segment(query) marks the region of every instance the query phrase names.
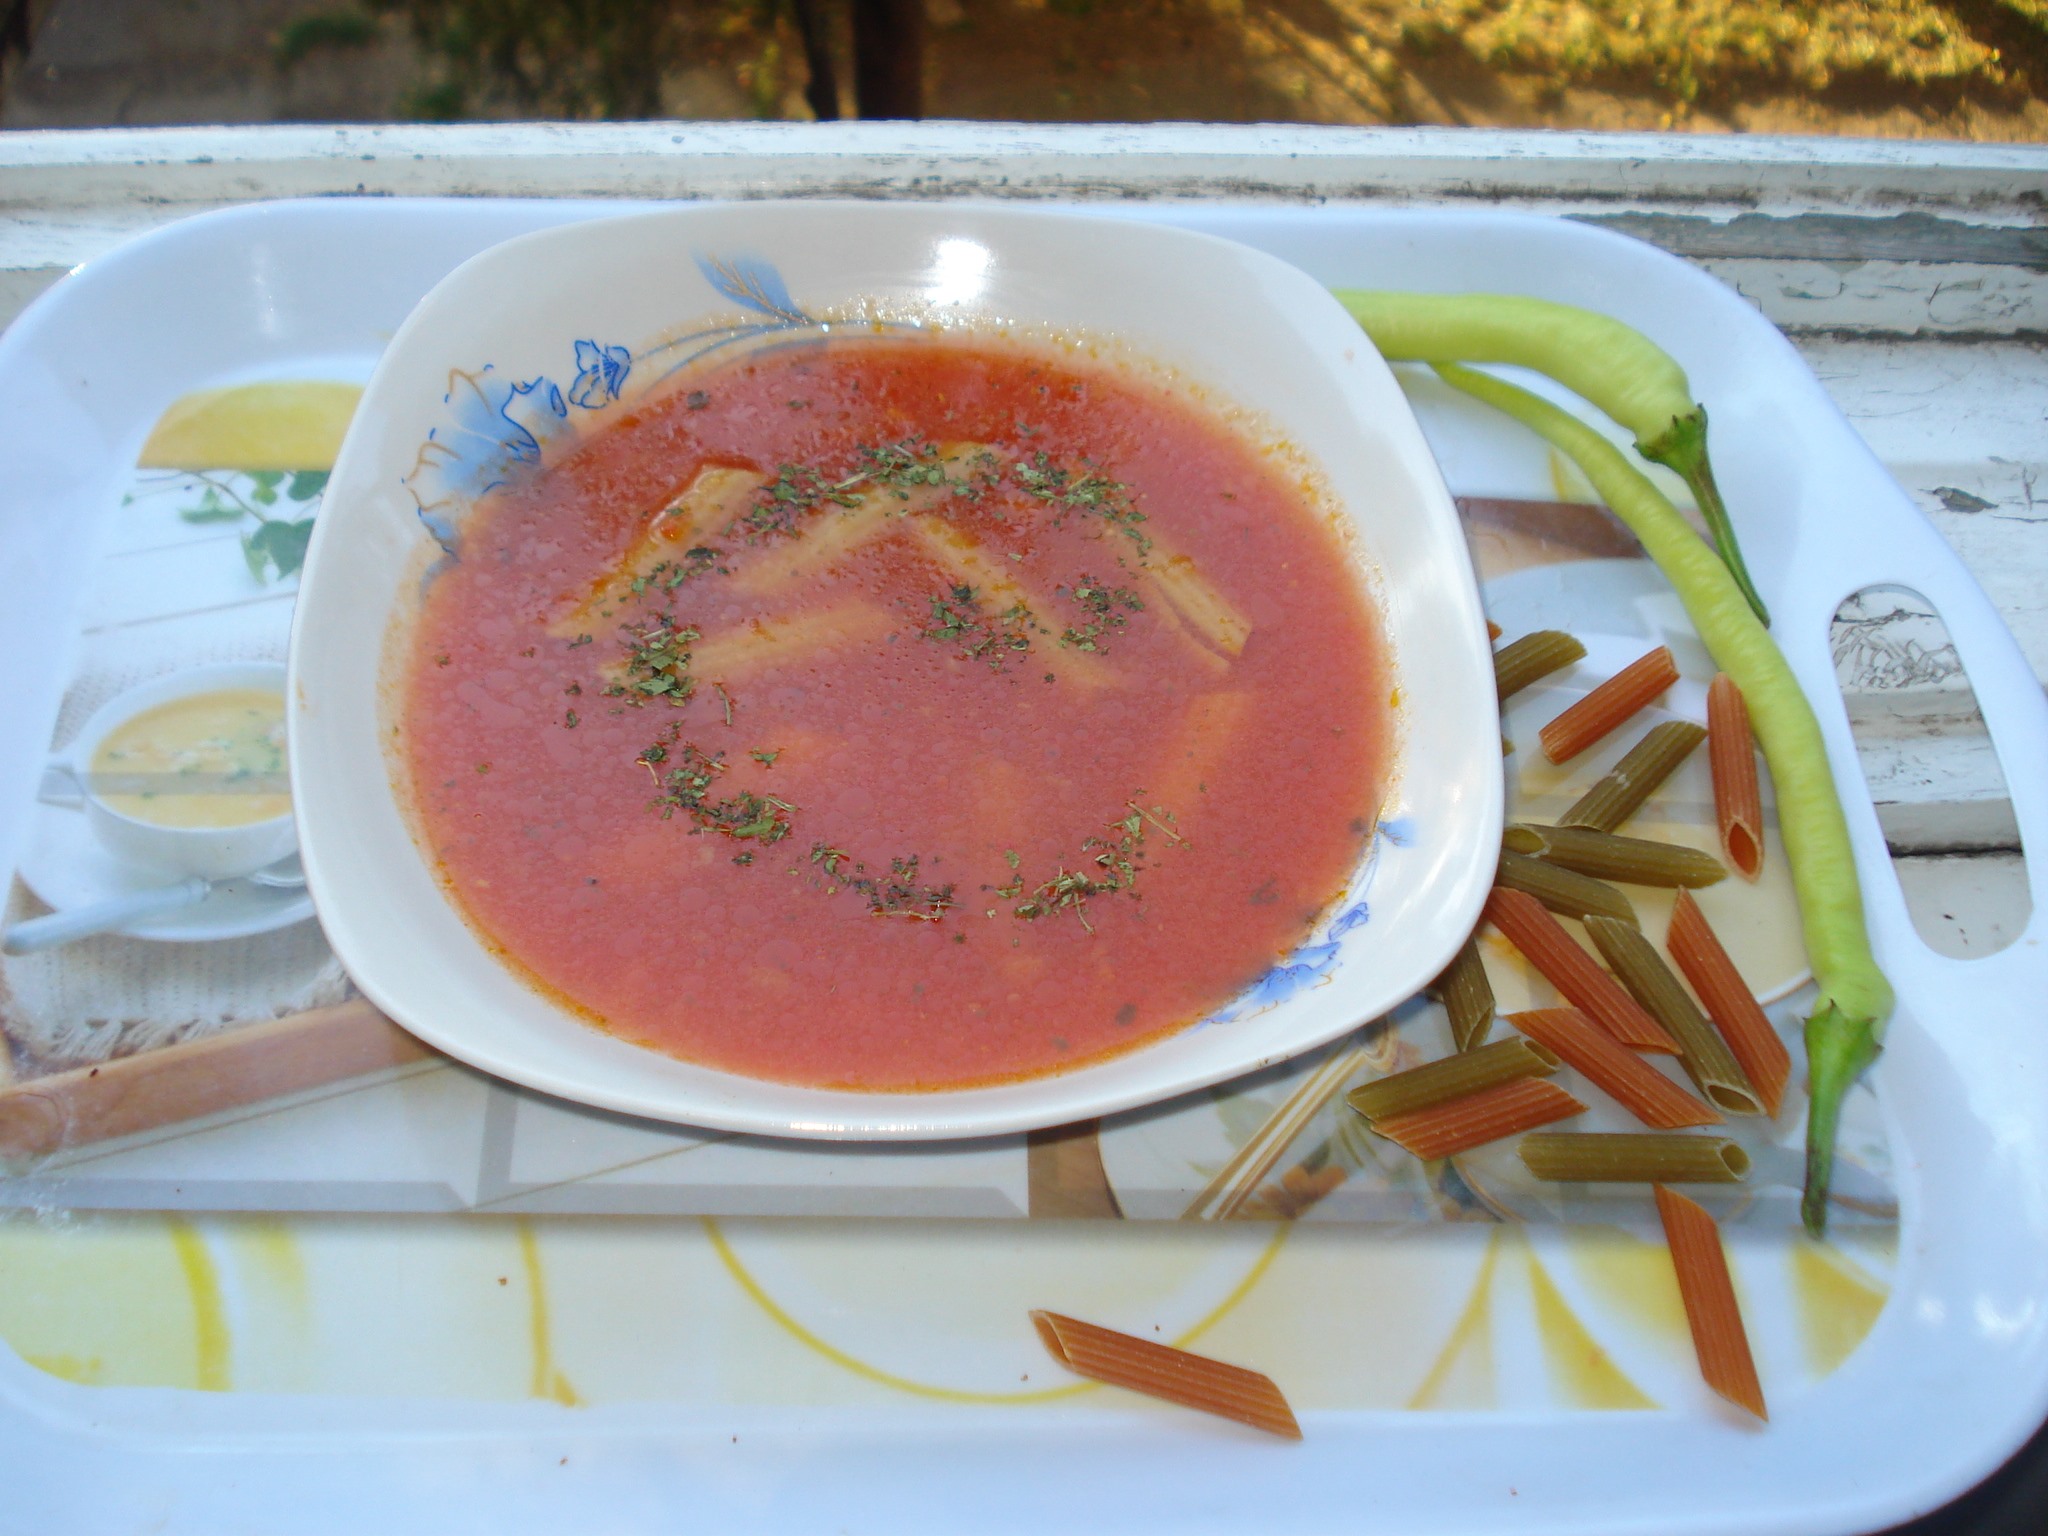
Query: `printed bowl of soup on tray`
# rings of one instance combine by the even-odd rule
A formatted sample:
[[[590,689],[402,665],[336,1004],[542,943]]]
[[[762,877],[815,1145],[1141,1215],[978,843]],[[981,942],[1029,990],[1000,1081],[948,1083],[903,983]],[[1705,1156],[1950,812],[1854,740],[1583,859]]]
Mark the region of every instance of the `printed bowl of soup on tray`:
[[[406,321],[375,374],[335,471],[304,572],[291,653],[290,762],[308,880],[331,942],[364,992],[396,1020],[451,1055],[540,1090],[638,1115],[752,1133],[942,1139],[1064,1123],[1197,1089],[1319,1046],[1424,987],[1473,927],[1496,863],[1503,794],[1492,665],[1473,577],[1449,497],[1393,376],[1331,297],[1284,262],[1215,238],[1104,219],[928,206],[757,202],[583,223],[509,242],[459,268]]]

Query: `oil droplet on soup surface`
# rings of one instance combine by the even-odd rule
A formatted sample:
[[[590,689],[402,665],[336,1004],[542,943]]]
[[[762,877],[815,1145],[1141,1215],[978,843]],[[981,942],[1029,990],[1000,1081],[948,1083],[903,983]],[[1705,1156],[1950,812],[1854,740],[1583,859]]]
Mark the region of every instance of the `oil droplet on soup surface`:
[[[291,801],[281,782],[286,767],[283,695],[264,689],[224,689],[181,697],[144,711],[117,726],[96,748],[90,766],[97,797],[112,810],[140,821],[173,828],[217,828],[247,825],[290,814]]]
[[[783,1081],[866,1089],[939,1088],[1043,1074],[1125,1051],[1207,1016],[1297,947],[1355,869],[1388,772],[1391,674],[1377,617],[1329,515],[1256,441],[1144,378],[1019,347],[878,337],[776,351],[701,372],[476,509],[461,554],[429,586],[409,659],[403,745],[422,833],[470,921],[542,989],[624,1037],[709,1066]]]

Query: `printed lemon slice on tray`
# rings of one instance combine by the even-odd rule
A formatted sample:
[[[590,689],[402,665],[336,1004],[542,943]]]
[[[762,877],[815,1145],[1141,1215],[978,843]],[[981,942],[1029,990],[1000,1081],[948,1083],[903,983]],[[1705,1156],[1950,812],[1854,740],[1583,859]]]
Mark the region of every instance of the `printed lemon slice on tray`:
[[[179,397],[158,421],[141,454],[140,468],[186,470],[330,470],[363,391],[360,385],[333,381],[280,380],[198,391]]]

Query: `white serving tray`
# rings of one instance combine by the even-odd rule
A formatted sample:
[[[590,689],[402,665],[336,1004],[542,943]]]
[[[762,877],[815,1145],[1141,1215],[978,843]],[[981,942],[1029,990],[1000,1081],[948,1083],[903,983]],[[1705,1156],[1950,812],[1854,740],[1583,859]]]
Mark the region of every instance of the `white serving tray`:
[[[1898,1154],[1903,1233],[1891,1304],[1843,1367],[1779,1402],[1764,1432],[1687,1405],[1637,1413],[1309,1410],[1300,1447],[1273,1445],[1097,1400],[1092,1410],[1040,1416],[904,1397],[856,1406],[751,1406],[739,1390],[595,1407],[70,1387],[12,1357],[0,1358],[0,1529],[55,1531],[595,1530],[1656,1532],[1847,1533],[1873,1529],[1941,1504],[2007,1456],[2048,1412],[2048,1094],[2034,1014],[2048,978],[2048,882],[2034,878],[2034,918],[2014,946],[1979,961],[1937,958],[1914,934],[1860,776],[1828,649],[1828,622],[1844,595],[1881,582],[1912,585],[1943,615],[1984,708],[2025,839],[2048,848],[2048,708],[2017,647],[1967,573],[1870,455],[1783,338],[1728,289],[1656,249],[1563,221],[1486,213],[1183,204],[1092,211],[1180,223],[1262,246],[1330,284],[1521,291],[1596,306],[1644,328],[1679,356],[1713,413],[1720,474],[1787,654],[1817,705],[1849,813],[1879,954],[1901,995],[1880,1077]],[[0,483],[0,637],[14,663],[0,678],[0,869],[14,867],[97,533],[150,424],[173,397],[196,387],[332,364],[357,374],[433,280],[493,241],[618,205],[343,201],[250,207],[169,227],[94,263],[52,289],[0,341],[0,412],[8,474]],[[1546,495],[1542,450],[1459,408],[1430,406],[1425,420],[1455,492]],[[923,1326],[915,1273],[898,1293],[906,1332]],[[1005,1228],[960,1235],[1002,1264]],[[1099,1238],[1104,1263],[1132,1236]]]

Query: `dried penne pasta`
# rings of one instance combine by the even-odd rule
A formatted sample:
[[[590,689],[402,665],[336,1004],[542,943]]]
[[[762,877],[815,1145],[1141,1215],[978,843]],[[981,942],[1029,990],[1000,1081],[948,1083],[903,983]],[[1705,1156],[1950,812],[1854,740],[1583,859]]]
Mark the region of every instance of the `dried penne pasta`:
[[[1721,1123],[1722,1117],[1709,1105],[1691,1095],[1622,1046],[1575,1008],[1539,1009],[1507,1016],[1511,1025],[1543,1045],[1608,1094],[1643,1123],[1666,1130]]]
[[[1694,848],[1613,834],[1575,826],[1548,827],[1517,824],[1505,830],[1504,845],[1507,849],[1598,880],[1663,888],[1707,886],[1725,878],[1726,870],[1711,855]]]
[[[1554,765],[1569,761],[1631,719],[1679,679],[1675,661],[1668,647],[1658,646],[1604,682],[1544,726],[1538,734],[1545,754]]]
[[[1659,1184],[1655,1196],[1703,1379],[1714,1392],[1764,1421],[1769,1418],[1717,1227],[1711,1215],[1694,1201]]]
[[[1463,1052],[1484,1044],[1495,1014],[1495,1000],[1490,981],[1479,953],[1475,936],[1469,936],[1432,988],[1447,1014],[1455,1050]]]
[[[1692,722],[1668,721],[1656,725],[1558,819],[1560,824],[1611,832],[1624,823],[1706,737],[1707,731]]]
[[[1721,847],[1743,878],[1754,881],[1760,877],[1764,855],[1762,806],[1755,745],[1747,707],[1735,682],[1725,674],[1717,674],[1708,691],[1709,757]]]
[[[1551,1182],[1626,1183],[1735,1183],[1744,1180],[1752,1164],[1749,1156],[1738,1144],[1728,1138],[1667,1133],[1566,1133],[1539,1133],[1523,1138],[1517,1152],[1532,1177]]]
[[[1585,1104],[1552,1082],[1523,1077],[1430,1107],[1372,1122],[1372,1130],[1424,1161],[1440,1159],[1584,1112]]]
[[[1679,1046],[1563,928],[1533,896],[1495,886],[1486,904],[1484,915],[1509,939],[1528,961],[1574,1005],[1595,1020],[1611,1038],[1632,1049],[1676,1054]]]
[[[1377,1121],[1422,1110],[1507,1082],[1556,1072],[1559,1058],[1531,1041],[1518,1035],[1361,1085],[1346,1095],[1349,1106],[1370,1120]]]
[[[1029,1315],[1044,1344],[1057,1361],[1081,1376],[1227,1418],[1292,1440],[1303,1438],[1298,1422],[1277,1385],[1260,1373],[1045,1310],[1033,1310]]]
[[[1679,1061],[1700,1092],[1718,1108],[1736,1114],[1763,1114],[1763,1103],[1734,1056],[1647,938],[1634,928],[1599,916],[1587,920],[1586,928],[1616,976],[1628,990],[1679,1043]]]
[[[1539,629],[1497,649],[1494,656],[1498,698],[1502,703],[1527,686],[1583,658],[1586,654],[1584,644],[1567,632]]]
[[[1633,925],[1638,921],[1632,907],[1622,892],[1598,879],[1504,848],[1497,865],[1496,885],[1533,896],[1554,913],[1580,919],[1596,913]]]
[[[1791,1055],[1689,893],[1681,889],[1673,911],[1666,943],[1673,959],[1694,990],[1771,1117],[1777,1116],[1791,1068]]]
[[[1502,633],[1501,627],[1489,619],[1486,624],[1488,635],[1490,641],[1497,641]]]

